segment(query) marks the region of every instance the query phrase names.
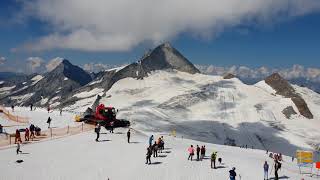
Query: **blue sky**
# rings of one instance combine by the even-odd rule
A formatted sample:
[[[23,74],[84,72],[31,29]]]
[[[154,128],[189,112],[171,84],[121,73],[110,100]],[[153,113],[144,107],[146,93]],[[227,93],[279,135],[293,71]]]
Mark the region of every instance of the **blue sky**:
[[[275,15],[271,15],[266,22],[255,22],[255,18],[238,23],[228,22],[218,26],[215,19],[217,17],[208,15],[216,23],[204,28],[205,25],[196,22],[191,26],[184,29],[179,27],[171,26],[165,27],[169,29],[172,28],[173,33],[167,33],[165,28],[162,32],[163,38],[154,38],[154,34],[151,30],[143,33],[149,33],[153,35],[149,38],[139,39],[135,42],[130,41],[129,45],[125,44],[120,44],[118,49],[113,49],[106,45],[99,45],[100,41],[94,42],[89,46],[94,46],[96,42],[98,49],[94,49],[76,45],[72,42],[67,42],[71,44],[65,47],[58,46],[54,44],[42,44],[38,40],[44,37],[57,33],[64,38],[68,33],[72,34],[79,25],[75,24],[74,27],[68,27],[61,28],[62,21],[64,26],[68,21],[64,20],[64,16],[54,16],[51,14],[45,14],[49,18],[43,19],[44,14],[28,12],[29,11],[40,11],[42,7],[40,9],[24,10],[21,9],[29,7],[20,1],[12,0],[0,1],[0,57],[5,57],[7,64],[15,64],[24,63],[28,57],[41,57],[45,62],[57,56],[66,58],[79,65],[91,62],[98,62],[108,64],[119,64],[136,61],[148,49],[153,47],[162,42],[169,41],[183,54],[195,64],[212,64],[220,66],[241,65],[252,67],[266,66],[271,67],[288,67],[294,64],[300,64],[307,67],[320,67],[320,14],[318,10],[313,9],[301,15],[292,16],[284,15],[284,18],[275,19],[284,12],[289,14],[292,10],[283,10]],[[92,32],[94,33],[99,32],[96,37],[102,39],[105,32],[110,40],[108,25]],[[24,45],[37,44],[41,44],[34,49],[31,48],[23,49]],[[46,4],[35,0],[34,3],[38,3],[37,9],[41,5],[45,6]],[[124,35],[131,32],[128,26],[128,31],[121,34],[115,34],[118,36]],[[217,19],[230,19],[221,15]],[[138,25],[134,24],[132,29],[136,30]],[[138,27],[144,31],[149,27]],[[81,24],[81,19],[73,19]],[[39,47],[49,45],[44,49],[39,49]],[[140,36],[138,31],[134,36]],[[85,23],[90,24],[91,19]],[[86,40],[80,41],[85,44]],[[19,49],[16,51],[12,50],[15,48]],[[205,31],[204,36],[201,31]],[[245,12],[239,12],[240,15]]]

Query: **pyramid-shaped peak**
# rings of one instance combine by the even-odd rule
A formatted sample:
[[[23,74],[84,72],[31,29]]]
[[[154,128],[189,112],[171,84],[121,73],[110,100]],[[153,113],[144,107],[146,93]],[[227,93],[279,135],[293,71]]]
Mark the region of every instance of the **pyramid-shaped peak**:
[[[168,42],[166,42],[162,44],[161,43],[160,47],[168,48],[169,49],[173,49],[173,46]]]
[[[155,70],[170,69],[175,69],[179,71],[187,72],[193,74],[201,72],[186,58],[177,50],[169,43],[168,42],[158,46],[147,55],[142,58],[141,63],[144,69],[148,72]]]

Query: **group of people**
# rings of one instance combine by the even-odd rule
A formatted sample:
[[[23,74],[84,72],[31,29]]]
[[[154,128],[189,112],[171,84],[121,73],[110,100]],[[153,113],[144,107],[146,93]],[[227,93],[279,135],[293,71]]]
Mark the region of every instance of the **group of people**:
[[[147,147],[146,160],[146,164],[151,164],[151,159],[152,153],[154,158],[158,157],[158,153],[162,153],[162,152],[164,149],[164,140],[163,136],[160,137],[156,140],[154,140],[154,136],[152,134],[149,138],[149,146]]]
[[[30,141],[30,138],[32,141],[35,137],[35,135],[39,136],[41,131],[41,128],[37,127],[39,126],[34,126],[32,123],[29,128],[25,128],[24,130],[21,130],[25,132],[25,141]],[[20,143],[22,143],[20,130],[18,129],[16,129],[15,136],[15,144]]]
[[[197,161],[201,160],[201,162],[204,157],[205,157],[206,151],[205,145],[201,146],[201,149],[197,144],[196,149],[197,150],[195,150],[192,144],[188,149],[189,156],[188,157],[188,161],[190,158],[191,162],[193,159],[193,155],[194,157],[195,151],[196,151],[197,159]]]

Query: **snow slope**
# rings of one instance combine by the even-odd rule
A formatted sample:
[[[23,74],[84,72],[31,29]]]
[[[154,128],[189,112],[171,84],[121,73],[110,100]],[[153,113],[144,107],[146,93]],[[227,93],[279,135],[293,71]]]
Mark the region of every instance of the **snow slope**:
[[[147,77],[142,80],[127,78],[121,80],[114,84],[112,87],[100,101],[107,106],[111,105],[119,109],[118,117],[130,120],[133,128],[145,132],[169,132],[175,129],[179,136],[183,136],[188,138],[212,143],[234,145],[238,146],[245,145],[259,149],[267,149],[289,155],[294,154],[297,149],[312,149],[318,144],[320,123],[319,121],[320,115],[318,112],[320,99],[320,96],[309,97],[305,95],[305,99],[310,105],[311,112],[314,114],[314,119],[307,119],[300,115],[295,115],[288,119],[283,115],[282,110],[291,105],[296,112],[298,111],[292,100],[275,94],[275,91],[263,81],[253,85],[246,85],[236,78],[226,80],[219,76],[214,76],[199,74],[192,74],[175,71],[154,71]],[[69,107],[69,110],[77,111],[82,111],[91,106],[95,99],[95,96],[90,99],[84,99]],[[296,87],[299,93],[302,88]]]
[[[57,139],[28,145],[23,145],[21,149],[25,154],[16,155],[14,148],[0,150],[0,158],[1,180],[23,180],[32,179],[61,180],[81,180],[96,179],[125,180],[129,179],[136,180],[154,180],[158,179],[177,180],[193,180],[197,179],[205,180],[209,179],[224,180],[228,179],[228,172],[232,167],[236,167],[236,171],[242,180],[253,180],[262,179],[263,175],[263,164],[266,159],[272,167],[272,160],[266,156],[265,151],[246,149],[241,149],[237,147],[222,146],[184,139],[170,137],[164,135],[166,148],[159,158],[151,158],[152,164],[147,166],[145,163],[146,143],[148,138],[146,135],[133,131],[132,136],[132,144],[126,143],[126,129],[117,129],[115,134],[102,134],[99,142],[94,141],[95,136],[94,132],[89,132],[61,139]],[[218,151],[218,157],[222,157],[224,163],[217,169],[210,169],[209,155],[202,161],[187,161],[187,154],[186,149],[192,144],[206,145],[208,154],[214,151]],[[291,162],[291,158],[286,157],[278,176],[285,178],[299,180],[303,177],[306,180],[312,179],[307,175],[303,176],[299,174],[299,170],[295,163]],[[25,162],[19,164],[14,161],[20,159]]]
[[[27,124],[14,122],[9,120],[1,113],[0,114],[0,125],[1,123],[4,127],[5,126],[5,130],[7,133],[11,133],[15,132],[16,129],[25,128],[30,126],[30,124],[34,124],[42,129],[47,129],[48,125],[47,123],[46,123],[49,116],[52,118],[51,127],[55,128],[59,128],[68,126],[76,126],[77,124],[74,120],[75,114],[73,113],[63,111],[61,117],[59,111],[51,111],[49,114],[46,109],[40,108],[36,108],[36,110],[32,111],[31,112],[29,108],[23,107],[15,107],[15,111],[10,113],[22,117],[28,117],[29,119],[29,123]],[[11,108],[6,108],[10,109],[11,112]]]

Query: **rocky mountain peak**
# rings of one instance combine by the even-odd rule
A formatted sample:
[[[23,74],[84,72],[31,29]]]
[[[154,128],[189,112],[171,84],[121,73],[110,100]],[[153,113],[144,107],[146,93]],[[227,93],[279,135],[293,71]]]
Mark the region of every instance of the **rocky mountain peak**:
[[[165,43],[160,45],[153,50],[146,56],[142,57],[141,64],[143,68],[146,72],[149,72],[154,70],[173,69],[193,74],[201,72],[194,66],[194,65],[177,50],[168,43]]]
[[[307,104],[303,98],[298,94],[288,81],[283,78],[280,74],[276,73],[274,73],[266,78],[265,81],[265,82],[275,90],[277,94],[281,95],[287,98],[291,98],[291,99],[298,109],[300,113],[300,114],[309,119],[313,119],[313,115],[310,111]]]

